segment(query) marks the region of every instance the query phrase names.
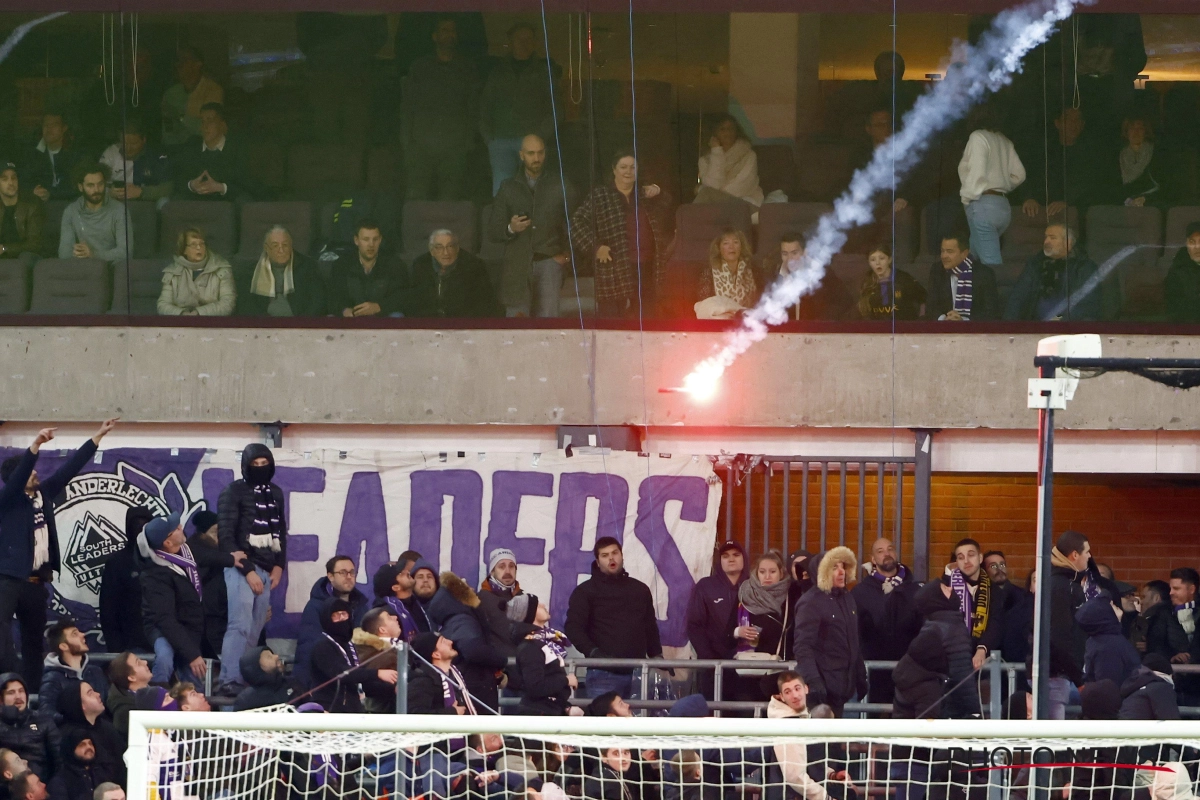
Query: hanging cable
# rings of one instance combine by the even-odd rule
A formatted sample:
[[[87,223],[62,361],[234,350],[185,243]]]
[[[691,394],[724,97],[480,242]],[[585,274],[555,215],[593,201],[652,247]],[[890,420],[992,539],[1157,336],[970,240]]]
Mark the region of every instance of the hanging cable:
[[[1072,25],[1073,73],[1073,84],[1072,107],[1079,110],[1081,106],[1081,95],[1079,81],[1079,28],[1077,15],[1072,15],[1071,19]]]
[[[112,107],[116,102],[116,84],[114,74],[115,28],[116,24],[115,15],[107,15],[101,14],[101,56],[100,73],[106,104]],[[106,15],[108,20],[106,25]]]
[[[583,22],[584,12],[580,12],[578,20],[573,23],[573,14],[568,12],[567,19],[568,43],[567,76],[568,98],[573,105],[581,105],[583,98],[583,82],[582,69],[583,47]],[[576,81],[578,82],[578,97],[575,91]]]
[[[131,104],[133,108],[138,108],[140,103],[140,92],[138,74],[138,28],[139,24],[137,12],[131,14],[130,24],[131,30],[131,57],[132,77]]]

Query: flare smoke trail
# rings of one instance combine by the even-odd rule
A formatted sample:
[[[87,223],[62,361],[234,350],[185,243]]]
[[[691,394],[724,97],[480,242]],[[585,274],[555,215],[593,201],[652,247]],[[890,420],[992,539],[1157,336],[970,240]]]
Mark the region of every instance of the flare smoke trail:
[[[718,353],[700,362],[685,379],[683,388],[698,400],[711,397],[723,372],[744,352],[767,335],[767,324],[780,324],[787,319],[787,308],[819,287],[827,265],[847,241],[847,231],[873,219],[873,199],[880,191],[889,190],[921,160],[936,134],[958,120],[978,101],[1008,84],[1028,52],[1049,38],[1056,23],[1070,16],[1076,5],[1089,5],[1096,0],[1040,0],[1001,12],[976,46],[959,43],[945,78],[920,98],[904,117],[902,128],[875,150],[871,163],[854,173],[847,191],[834,202],[834,210],[818,220],[816,233],[809,239],[802,268],[778,280],[744,316],[741,326],[731,333]]]
[[[13,31],[0,47],[0,62],[6,60],[10,53],[31,30],[39,25],[65,15],[68,12],[62,11],[49,14],[22,24]]]

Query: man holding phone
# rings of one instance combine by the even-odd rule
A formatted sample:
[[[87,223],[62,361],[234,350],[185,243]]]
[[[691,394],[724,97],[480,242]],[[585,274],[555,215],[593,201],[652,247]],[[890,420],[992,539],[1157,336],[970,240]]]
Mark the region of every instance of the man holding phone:
[[[565,221],[564,180],[557,174],[545,173],[546,145],[539,135],[530,134],[524,137],[519,155],[523,167],[517,175],[504,181],[495,197],[488,235],[496,242],[505,244],[505,261],[499,296],[509,317],[525,316],[556,317],[564,270],[569,267],[571,259]]]

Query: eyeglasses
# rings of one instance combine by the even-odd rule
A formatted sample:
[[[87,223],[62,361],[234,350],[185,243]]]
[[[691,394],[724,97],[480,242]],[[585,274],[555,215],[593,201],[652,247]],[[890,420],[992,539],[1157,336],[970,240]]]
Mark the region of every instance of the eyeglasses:
[[[1002,570],[1006,571],[1006,562],[1000,561],[1002,562],[993,562],[986,567],[989,572],[1001,571]]]
[[[346,569],[348,570],[337,570],[329,574],[331,574],[342,577],[352,577],[356,575],[356,570]]]
[[[433,244],[430,249],[435,252],[442,252],[455,250],[459,247],[455,242],[450,244]]]

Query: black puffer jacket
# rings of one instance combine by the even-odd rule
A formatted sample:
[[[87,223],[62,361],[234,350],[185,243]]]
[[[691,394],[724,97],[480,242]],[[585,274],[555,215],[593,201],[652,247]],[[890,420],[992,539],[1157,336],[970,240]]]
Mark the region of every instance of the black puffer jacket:
[[[898,660],[907,650],[910,643],[922,627],[921,617],[916,608],[916,595],[920,587],[909,568],[899,565],[904,572],[904,581],[886,594],[883,590],[883,583],[872,575],[867,575],[855,585],[851,592],[856,604],[863,655],[866,660]]]
[[[375,674],[377,668],[357,666],[356,652],[351,642],[353,623],[348,619],[343,623],[333,623],[332,618],[333,612],[343,610],[350,614],[350,607],[346,600],[331,597],[321,608],[320,621],[324,635],[314,645],[310,658],[312,682],[315,687],[328,682],[326,687],[314,691],[311,697],[329,713],[364,713],[359,694],[359,684]],[[344,672],[348,672],[342,677],[332,680]]]
[[[652,594],[646,584],[633,578],[623,569],[619,575],[605,575],[594,561],[591,567],[591,578],[575,588],[570,597],[564,631],[576,648],[586,656],[610,658],[656,658],[663,654]]]
[[[145,565],[141,575],[142,591],[142,615],[148,639],[156,628],[167,640],[174,650],[177,659],[190,662],[201,656],[205,617],[203,604],[188,576],[179,568],[174,568],[148,546],[144,532],[136,540]]]
[[[270,492],[279,508],[281,529],[278,552],[266,547],[255,547],[250,544],[249,537],[253,533],[256,508],[254,486],[246,479],[252,460],[261,457],[268,458],[271,477],[274,473],[274,462],[271,450],[262,444],[252,443],[243,450],[241,461],[242,478],[231,483],[221,492],[218,503],[218,532],[221,550],[226,553],[241,551],[248,555],[240,570],[246,576],[257,566],[269,573],[276,566],[284,569],[287,559],[287,517],[282,489],[274,483],[270,483]]]
[[[973,672],[972,658],[974,649],[955,596],[946,597],[941,582],[933,581],[920,588],[915,599],[915,608],[926,620],[893,672],[895,691],[893,716],[900,718],[964,718],[980,712],[974,682],[965,679]],[[950,696],[943,699],[943,694],[951,690]]]
[[[522,623],[513,626],[512,638],[516,646],[516,661],[517,685],[521,694],[518,713],[525,715],[565,715],[570,705],[571,690],[564,665],[556,658],[550,659],[542,643],[524,638],[536,630],[532,625]]]
[[[845,704],[856,696],[865,698],[868,688],[866,670],[860,647],[856,603],[849,589],[833,587],[833,574],[838,562],[844,563],[848,582],[857,567],[857,559],[849,548],[837,547],[809,559],[808,573],[816,576],[815,589],[802,595],[795,609],[794,654],[799,670],[809,685],[809,705],[828,704],[839,717]]]
[[[132,507],[127,510],[125,524],[126,546],[105,561],[99,597],[99,612],[100,622],[108,652],[117,653],[128,650],[147,651],[151,649],[143,627],[141,608],[140,560],[137,553],[136,540],[142,529],[154,516],[148,508]]]
[[[247,686],[238,695],[234,704],[234,711],[242,711],[266,707],[290,702],[292,698],[300,695],[303,691],[296,682],[287,678],[282,672],[268,673],[263,670],[259,660],[262,653],[269,648],[263,647],[256,647],[245,651],[239,661],[240,673]]]
[[[462,674],[467,690],[475,697],[493,709],[498,709],[497,672],[506,668],[507,659],[490,644],[482,614],[479,610],[480,601],[477,595],[462,579],[450,572],[443,572],[440,578],[440,587],[430,601],[427,609],[430,619],[440,630],[440,634],[453,642],[459,655],[454,664]]]
[[[480,614],[485,623],[489,642],[495,650],[508,658],[516,655],[516,648],[511,640],[512,624],[507,615],[507,603],[517,594],[523,593],[518,583],[508,590],[496,590],[485,578],[477,593]]]
[[[1147,667],[1143,666],[1138,668],[1121,686],[1122,701],[1118,717],[1122,720],[1177,720],[1181,718],[1175,691],[1171,683]]]
[[[52,761],[55,751],[57,737],[52,723],[48,725],[42,723],[28,704],[23,711],[13,706],[0,707],[0,748],[11,750],[25,760],[32,771],[44,780],[54,771]],[[0,673],[0,693],[14,680],[27,688],[23,678],[17,673]]]

